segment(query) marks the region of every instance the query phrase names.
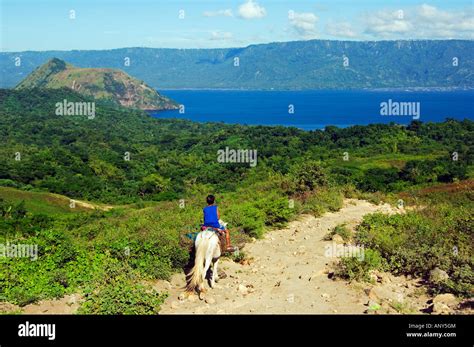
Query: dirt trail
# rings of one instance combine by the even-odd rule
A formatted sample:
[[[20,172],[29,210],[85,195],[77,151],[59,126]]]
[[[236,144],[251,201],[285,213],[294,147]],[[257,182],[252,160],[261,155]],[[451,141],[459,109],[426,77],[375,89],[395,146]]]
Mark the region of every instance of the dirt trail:
[[[367,309],[366,305],[372,294],[363,288],[357,288],[343,281],[328,279],[328,271],[335,258],[325,256],[326,246],[332,246],[334,241],[324,241],[323,238],[337,225],[344,223],[349,227],[353,227],[359,223],[364,215],[378,211],[389,213],[394,212],[388,204],[377,206],[365,201],[348,199],[341,210],[333,213],[326,213],[320,219],[305,214],[284,229],[268,232],[263,240],[258,240],[245,246],[244,251],[250,261],[243,264],[236,263],[228,259],[220,259],[220,269],[226,273],[226,278],[221,278],[215,289],[207,289],[205,300],[201,300],[195,295],[184,295],[185,278],[183,273],[174,275],[170,282],[161,282],[155,286],[159,290],[169,291],[169,296],[164,304],[160,313],[165,314],[204,313],[254,313],[258,314],[297,313],[364,313]]]
[[[268,232],[263,239],[246,245],[243,251],[246,256],[242,263],[237,263],[225,258],[221,258],[219,272],[224,271],[226,276],[221,278],[215,289],[210,289],[206,283],[207,292],[204,300],[200,300],[196,295],[184,295],[185,277],[183,273],[174,274],[170,281],[156,281],[152,287],[161,292],[165,291],[170,294],[161,309],[160,314],[190,314],[194,313],[209,314],[244,313],[267,314],[290,313],[338,313],[342,314],[383,313],[419,313],[427,308],[429,299],[420,280],[408,279],[403,276],[396,277],[387,273],[377,273],[373,284],[355,282],[351,284],[341,280],[328,279],[328,274],[333,268],[338,258],[325,255],[326,247],[334,245],[333,241],[325,241],[324,237],[337,225],[345,223],[352,230],[362,219],[364,215],[379,211],[385,213],[401,213],[387,204],[378,206],[362,200],[346,199],[342,209],[336,212],[328,213],[318,218],[308,215],[300,216],[298,220],[291,222],[287,228]],[[81,299],[79,293],[59,299],[43,301],[20,308],[10,304],[0,304],[0,312],[20,312],[34,314],[71,314],[77,312]],[[376,310],[370,309],[371,305],[379,306]]]
[[[91,210],[99,209],[97,210],[108,211],[115,207],[111,205],[102,204],[98,204],[85,201],[78,200],[74,199],[70,199],[73,200],[75,204],[79,206],[88,209],[93,209]]]

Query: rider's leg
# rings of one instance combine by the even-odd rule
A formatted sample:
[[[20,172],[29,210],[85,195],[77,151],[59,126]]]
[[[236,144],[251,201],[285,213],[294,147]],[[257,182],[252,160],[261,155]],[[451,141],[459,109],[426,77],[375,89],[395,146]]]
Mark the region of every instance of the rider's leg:
[[[231,246],[230,234],[230,230],[228,229],[226,229],[225,232],[226,236],[227,250],[232,252],[235,251],[234,247]]]

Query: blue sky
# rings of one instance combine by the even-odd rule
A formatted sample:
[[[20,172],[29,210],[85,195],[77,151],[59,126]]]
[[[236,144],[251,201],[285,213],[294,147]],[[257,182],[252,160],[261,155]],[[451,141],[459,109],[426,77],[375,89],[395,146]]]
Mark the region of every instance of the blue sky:
[[[474,39],[473,0],[416,1],[400,0],[395,1],[343,0],[314,1],[250,0],[221,1],[215,0],[200,1],[196,0],[178,1],[164,0],[0,0],[1,22],[0,51],[95,49],[105,49],[129,47],[206,48],[237,47],[266,42],[317,39],[363,40],[406,39]]]

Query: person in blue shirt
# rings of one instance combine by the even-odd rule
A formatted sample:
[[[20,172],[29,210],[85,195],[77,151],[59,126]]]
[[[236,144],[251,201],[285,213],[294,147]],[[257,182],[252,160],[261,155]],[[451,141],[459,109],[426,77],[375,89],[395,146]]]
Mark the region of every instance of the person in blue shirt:
[[[219,223],[220,215],[217,204],[215,206],[215,197],[212,195],[208,195],[206,199],[207,206],[203,208],[204,221],[203,226],[213,228],[225,233],[227,246],[226,251],[231,252],[235,251],[234,247],[231,246],[230,237],[230,231],[223,226]]]

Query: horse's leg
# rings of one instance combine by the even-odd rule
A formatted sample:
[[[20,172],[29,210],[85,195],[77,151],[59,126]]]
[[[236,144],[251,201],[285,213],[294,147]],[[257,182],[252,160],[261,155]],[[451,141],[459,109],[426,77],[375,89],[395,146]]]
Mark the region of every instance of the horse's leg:
[[[205,264],[203,274],[203,281],[205,281],[208,271],[211,265],[212,259],[212,255],[208,253],[206,255]]]
[[[212,259],[212,255],[211,257],[207,251],[205,258],[205,262],[202,275],[202,280],[200,284],[199,292],[199,296],[200,300],[204,300],[205,296],[206,290],[204,286],[205,280],[206,282],[206,277],[211,264]]]
[[[215,246],[213,253],[213,262],[212,277],[211,286],[214,287],[216,282],[219,280],[218,271],[218,265],[219,259],[221,255],[220,247],[220,243],[219,240]]]
[[[218,264],[219,258],[217,258],[213,263],[212,275],[211,286],[213,288],[214,288],[216,281],[217,283],[219,279],[218,276]]]

